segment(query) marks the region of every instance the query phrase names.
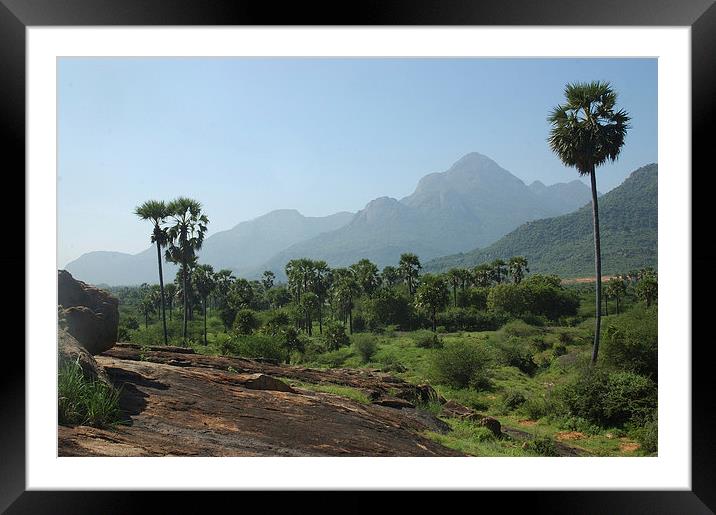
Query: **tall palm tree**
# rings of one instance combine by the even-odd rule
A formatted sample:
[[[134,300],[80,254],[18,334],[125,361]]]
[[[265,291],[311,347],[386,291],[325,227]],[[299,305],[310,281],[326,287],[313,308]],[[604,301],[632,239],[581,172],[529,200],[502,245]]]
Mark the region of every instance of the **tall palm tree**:
[[[461,269],[454,268],[449,270],[447,274],[448,280],[452,288],[453,293],[454,307],[457,307],[457,289],[460,284],[462,280],[462,276]]]
[[[420,271],[422,267],[418,256],[412,253],[403,253],[400,257],[398,269],[407,284],[410,295],[412,295],[415,291],[415,287]]]
[[[202,307],[204,322],[204,346],[208,345],[207,336],[207,299],[214,290],[216,286],[214,279],[214,271],[212,265],[204,264],[196,267],[192,275],[192,279],[194,286],[200,297],[202,302]]]
[[[161,300],[161,312],[165,345],[168,345],[168,337],[166,321],[165,299],[162,264],[161,248],[167,246],[168,240],[166,229],[161,226],[168,215],[167,206],[164,201],[148,200],[141,205],[136,207],[134,213],[143,220],[149,220],[153,223],[153,228],[151,236],[151,242],[156,244],[159,275],[159,279]]]
[[[515,284],[519,284],[523,278],[525,272],[529,272],[528,263],[526,258],[522,256],[514,256],[508,261],[509,272]]]
[[[167,231],[169,246],[165,255],[169,261],[179,264],[181,273],[183,294],[183,344],[186,345],[187,330],[188,298],[189,268],[196,258],[196,251],[201,249],[209,220],[201,211],[202,207],[200,202],[184,197],[179,197],[169,203],[167,209],[173,224]]]
[[[601,256],[596,178],[595,169],[607,161],[616,162],[624,143],[630,118],[624,109],[615,110],[617,95],[608,82],[595,81],[588,83],[579,83],[567,84],[564,91],[566,103],[555,107],[547,119],[552,126],[548,140],[549,145],[565,165],[576,169],[580,176],[589,176],[591,184],[595,258],[596,317],[594,340],[591,365],[596,363],[599,348],[601,312]]]

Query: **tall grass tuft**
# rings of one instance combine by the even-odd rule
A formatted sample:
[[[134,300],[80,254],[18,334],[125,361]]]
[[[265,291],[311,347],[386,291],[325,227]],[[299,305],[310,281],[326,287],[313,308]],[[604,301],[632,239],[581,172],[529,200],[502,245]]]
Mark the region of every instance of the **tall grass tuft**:
[[[100,381],[86,379],[78,362],[70,362],[61,365],[58,376],[58,415],[59,423],[65,425],[86,425],[100,428],[110,426],[120,421],[120,412],[119,403],[120,391],[115,389]]]

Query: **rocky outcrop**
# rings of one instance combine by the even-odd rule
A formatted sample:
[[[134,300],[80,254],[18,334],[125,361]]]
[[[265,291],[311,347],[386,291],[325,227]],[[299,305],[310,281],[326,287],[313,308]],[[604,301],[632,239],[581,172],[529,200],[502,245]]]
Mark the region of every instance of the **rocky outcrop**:
[[[61,367],[68,364],[77,364],[82,370],[84,376],[90,380],[95,381],[100,381],[110,386],[110,381],[104,369],[100,366],[92,355],[70,334],[62,328],[59,329],[58,364]]]
[[[447,431],[450,427],[428,413],[410,407],[408,402],[399,400],[402,409],[363,402],[343,396],[301,388],[302,383],[343,384],[366,391],[392,391],[410,387],[407,383],[380,373],[347,369],[321,370],[285,365],[275,365],[246,359],[141,349],[129,345],[119,344],[96,358],[120,393],[120,404],[125,422],[107,430],[83,426],[59,427],[58,451],[60,456],[463,456],[460,452],[445,447],[423,435],[427,431]]]
[[[469,420],[489,429],[494,435],[498,437],[502,436],[502,431],[500,422],[494,418],[483,415],[453,400],[451,400],[442,405],[442,414],[448,417],[457,418],[463,420]]]
[[[116,343],[119,319],[118,300],[106,292],[80,281],[75,280],[70,273],[64,270],[58,270],[58,313],[61,324],[67,332],[75,338],[90,354],[95,355],[109,349]]]

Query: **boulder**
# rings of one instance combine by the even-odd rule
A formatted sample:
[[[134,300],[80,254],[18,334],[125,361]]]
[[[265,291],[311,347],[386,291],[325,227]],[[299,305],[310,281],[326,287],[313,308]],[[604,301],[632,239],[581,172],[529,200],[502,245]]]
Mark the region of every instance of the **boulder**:
[[[246,379],[242,381],[242,386],[243,386],[249,389],[288,392],[294,393],[296,391],[290,386],[282,381],[268,375],[259,373],[249,375]]]
[[[418,385],[413,385],[400,391],[396,396],[414,403],[440,402],[440,396],[430,384],[420,384]]]
[[[478,420],[477,419],[477,424],[484,427],[488,428],[495,436],[499,437],[502,433],[501,429],[501,425],[499,421],[492,417],[485,416]]]
[[[386,396],[373,401],[372,400],[372,404],[393,408],[398,409],[409,408],[413,408],[416,406],[409,401],[396,397],[392,397]]]
[[[91,354],[70,334],[65,329],[59,328],[58,363],[60,367],[66,364],[77,363],[82,370],[84,376],[88,379],[94,381],[100,381],[111,387],[110,381],[103,367],[99,365]]]
[[[70,273],[64,270],[58,270],[58,314],[62,325],[90,354],[95,355],[113,347],[117,340],[118,325],[119,321],[118,300],[106,292],[73,278]]]

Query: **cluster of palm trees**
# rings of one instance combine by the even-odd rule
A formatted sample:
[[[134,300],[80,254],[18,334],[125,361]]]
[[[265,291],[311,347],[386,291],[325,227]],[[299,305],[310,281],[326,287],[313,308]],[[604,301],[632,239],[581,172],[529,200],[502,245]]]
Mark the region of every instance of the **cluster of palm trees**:
[[[187,292],[190,278],[191,268],[196,266],[197,257],[196,252],[201,249],[209,220],[202,212],[201,202],[185,197],[179,197],[169,202],[150,200],[135,208],[135,214],[143,220],[151,221],[152,225],[151,242],[156,245],[159,276],[161,312],[165,345],[168,341],[166,320],[166,301],[162,267],[162,249],[165,248],[165,256],[167,260],[178,265],[181,278],[182,292]],[[183,295],[183,343],[186,345],[188,305],[188,295]]]
[[[631,271],[611,277],[605,284],[604,290],[605,304],[605,311],[608,316],[608,303],[607,299],[614,299],[616,303],[616,314],[619,314],[619,303],[627,294],[629,288],[631,287],[637,298],[645,303],[647,307],[656,301],[658,294],[658,283],[657,274],[653,267],[647,267],[640,269]]]
[[[381,272],[377,265],[367,259],[362,259],[347,267],[330,268],[325,261],[303,258],[290,260],[285,267],[288,289],[301,314],[308,336],[312,335],[312,318],[314,313],[318,315],[319,331],[323,334],[323,315],[324,307],[327,303],[331,304],[338,319],[342,322],[353,332],[353,311],[356,298],[362,295],[372,296],[381,287],[391,288],[399,284],[405,284],[409,293],[414,295],[422,266],[417,255],[410,253],[402,253],[397,267],[387,265]]]

